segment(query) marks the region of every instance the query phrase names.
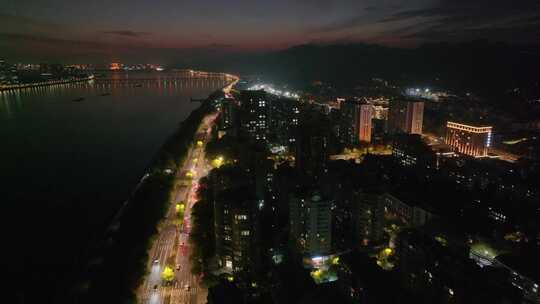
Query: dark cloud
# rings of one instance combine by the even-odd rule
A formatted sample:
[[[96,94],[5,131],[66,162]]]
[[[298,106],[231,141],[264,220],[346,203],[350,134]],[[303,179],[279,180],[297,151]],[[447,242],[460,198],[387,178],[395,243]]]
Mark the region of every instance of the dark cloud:
[[[181,49],[191,48],[206,49],[213,53],[283,48],[312,41],[323,43],[350,42],[378,43],[387,45],[413,47],[424,42],[449,40],[454,41],[483,38],[513,42],[521,41],[534,43],[538,37],[540,18],[540,0],[340,0],[333,1],[323,0],[225,1],[219,0],[143,1],[134,6],[128,1],[110,1],[99,6],[91,1],[75,0],[36,1],[12,1],[8,8],[0,12],[0,52],[18,55],[21,51],[38,53],[40,47],[48,49],[49,53],[59,57],[76,50],[85,51],[124,53],[152,49],[152,54],[163,53],[171,57]]]
[[[518,1],[498,0],[440,0],[435,3],[421,6],[415,9],[399,10],[390,4],[383,6],[368,6],[355,15],[335,22],[310,29],[310,33],[328,34],[343,31],[351,31],[359,32],[367,28],[379,25],[382,30],[373,36],[383,40],[387,38],[398,39],[416,39],[420,42],[434,40],[440,41],[445,40],[490,39],[512,41],[532,41],[537,38],[538,25],[540,16],[540,0],[522,0]],[[374,20],[375,15],[380,17]],[[501,35],[496,35],[499,30]]]
[[[5,44],[16,43],[25,43],[44,44],[53,45],[57,47],[93,47],[102,47],[107,45],[102,43],[89,41],[73,40],[56,38],[48,36],[37,35],[16,33],[0,32],[0,41]]]
[[[325,33],[334,32],[348,29],[357,27],[363,25],[371,23],[366,20],[365,16],[359,15],[361,16],[355,16],[351,18],[340,21],[334,23],[321,26],[310,29],[310,32]]]
[[[18,32],[27,32],[40,33],[52,31],[60,31],[63,29],[61,24],[56,23],[43,20],[19,15],[0,13],[0,29],[6,29],[15,30]]]
[[[540,7],[540,1],[534,0],[522,0],[518,1],[498,0],[442,0],[438,5],[421,9],[403,11],[396,13],[389,17],[383,19],[382,22],[395,21],[421,17],[451,17],[460,20],[467,18],[473,19],[477,23],[489,21],[495,22],[500,18],[518,17],[536,12],[538,14]]]
[[[214,43],[198,47],[176,48],[154,47],[138,43],[129,43],[131,44],[80,40],[74,40],[58,38],[46,35],[36,35],[4,32],[0,32],[0,47],[3,56],[17,60],[35,62],[99,62],[115,60],[130,62],[154,62],[158,63],[181,62],[195,58],[208,58],[217,54],[231,53],[234,49],[232,44]]]
[[[460,41],[474,39],[489,39],[516,42],[528,42],[535,41],[540,34],[540,1],[532,0],[513,1],[491,0],[478,0],[474,1],[458,0],[442,0],[438,5],[421,9],[401,11],[380,20],[381,23],[405,22],[413,23],[406,31],[398,30],[394,34],[405,34],[401,37],[406,39],[411,38],[427,41]]]
[[[498,25],[479,27],[474,27],[456,28],[451,25],[442,23],[433,25],[429,27],[401,36],[404,38],[411,38],[428,41],[459,41],[479,39],[484,39],[500,41],[505,41],[521,43],[529,43],[535,41],[540,41],[540,25],[537,21],[532,23],[528,22],[522,22],[513,21],[506,23],[502,23]]]
[[[129,37],[137,37],[146,36],[150,34],[149,32],[141,32],[126,30],[115,30],[111,31],[103,31],[100,33],[111,35],[115,35]]]

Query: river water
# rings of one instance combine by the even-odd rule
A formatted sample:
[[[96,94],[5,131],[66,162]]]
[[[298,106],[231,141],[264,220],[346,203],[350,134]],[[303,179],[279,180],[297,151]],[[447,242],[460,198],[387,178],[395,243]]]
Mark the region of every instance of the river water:
[[[146,167],[164,141],[198,104],[190,102],[190,98],[204,98],[217,89],[225,85],[225,80],[217,78],[183,78],[171,73],[140,73],[126,74],[119,73],[105,75],[109,79],[28,89],[15,92],[0,92],[0,184],[3,221],[9,223],[11,236],[16,240],[12,247],[20,247],[24,257],[24,267],[33,282],[61,279],[77,260],[88,241],[100,233],[106,223],[127,197],[143,174]],[[12,252],[14,260],[19,254],[17,249]]]

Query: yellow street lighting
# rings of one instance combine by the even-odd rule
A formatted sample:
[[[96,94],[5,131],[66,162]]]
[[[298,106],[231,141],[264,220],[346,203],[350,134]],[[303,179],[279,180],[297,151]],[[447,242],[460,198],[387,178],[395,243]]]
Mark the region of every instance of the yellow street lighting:
[[[216,168],[218,168],[222,166],[224,162],[224,158],[221,156],[218,157],[213,160],[212,161],[212,166]]]
[[[393,252],[394,251],[390,248],[385,248],[383,251],[383,253],[387,256],[391,255]]]

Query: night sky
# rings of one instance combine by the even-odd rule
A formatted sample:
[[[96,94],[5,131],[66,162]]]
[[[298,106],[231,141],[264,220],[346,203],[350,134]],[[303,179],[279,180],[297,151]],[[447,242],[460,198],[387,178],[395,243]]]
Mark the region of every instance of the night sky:
[[[360,42],[402,47],[413,47],[426,42],[445,41],[453,42],[480,39],[530,44],[540,41],[540,0],[376,0],[352,0],[334,1],[312,0],[227,0],[85,0],[3,0],[0,10],[0,56],[16,59],[73,61],[120,60],[152,60],[159,62],[179,56],[202,52],[234,52],[275,50],[306,43]]]

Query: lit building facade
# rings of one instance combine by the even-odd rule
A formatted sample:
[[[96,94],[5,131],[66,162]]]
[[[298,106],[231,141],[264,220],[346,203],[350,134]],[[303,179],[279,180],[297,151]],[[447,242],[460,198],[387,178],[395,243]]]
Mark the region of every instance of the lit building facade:
[[[279,98],[271,101],[270,108],[269,114],[271,118],[269,121],[269,132],[273,138],[272,143],[278,145],[291,147],[295,145],[296,139],[296,130],[299,123],[299,117],[300,111],[298,101],[293,99]]]
[[[359,141],[361,142],[365,142],[369,143],[371,142],[372,128],[372,123],[373,109],[372,105],[367,104],[363,104],[359,106],[361,107],[360,108],[359,129]]]
[[[492,126],[485,126],[479,127],[457,123],[448,121],[447,124],[447,129],[445,143],[454,148],[457,152],[476,157],[480,157],[487,156],[489,147],[491,146],[492,134]]]
[[[238,273],[248,271],[256,265],[255,261],[257,257],[255,253],[256,239],[256,232],[255,227],[256,219],[256,213],[251,206],[255,205],[255,201],[247,201],[239,206],[232,207],[232,234],[231,246],[232,264],[233,273]]]
[[[255,140],[266,141],[269,127],[269,111],[270,107],[268,97],[265,91],[261,90],[257,91],[242,91],[240,99],[242,108],[244,113],[243,126],[247,131]]]
[[[331,201],[323,198],[319,193],[315,192],[312,196],[295,196],[290,199],[290,239],[295,242],[299,250],[306,256],[314,257],[315,256],[327,255],[331,252],[332,238],[332,224]]]
[[[396,100],[392,102],[391,101],[388,115],[389,117],[389,132],[394,133],[422,134],[424,106],[424,102],[416,100]]]
[[[416,134],[400,134],[395,136],[392,146],[392,156],[401,166],[408,167],[414,167],[429,168],[436,167],[436,154],[422,139],[420,135]]]
[[[396,224],[397,219],[402,227],[419,227],[424,225],[437,215],[412,202],[405,202],[388,193],[359,193],[356,197],[353,212],[353,228],[354,238],[357,243],[364,246],[374,243],[380,243],[384,238],[386,226]]]
[[[388,114],[389,110],[388,107],[384,107],[380,105],[374,105],[373,108],[373,118],[383,120],[388,120]]]
[[[109,68],[109,70],[120,70],[121,68],[121,64],[116,62],[112,62],[114,63],[110,63]]]
[[[230,273],[247,275],[251,272],[256,270],[258,265],[257,238],[257,206],[255,198],[244,188],[238,189],[230,189],[220,192],[220,197],[214,201],[214,210],[215,216],[214,223],[216,247],[216,251],[218,263],[223,270]]]
[[[307,212],[308,216],[306,234],[306,250],[311,256],[328,254],[331,250],[331,207],[331,202],[327,200],[323,200],[321,196],[317,194],[314,194],[308,206]]]
[[[218,122],[218,126],[220,130],[226,130],[232,128],[235,124],[237,113],[237,104],[235,100],[227,98],[222,101],[221,105],[221,109]]]
[[[356,101],[349,100],[342,103],[341,108],[342,122],[340,127],[341,131],[342,142],[349,145],[354,145],[363,142],[371,142],[371,134],[373,110],[373,106],[370,104],[363,103]]]

